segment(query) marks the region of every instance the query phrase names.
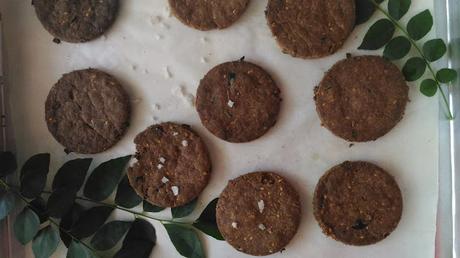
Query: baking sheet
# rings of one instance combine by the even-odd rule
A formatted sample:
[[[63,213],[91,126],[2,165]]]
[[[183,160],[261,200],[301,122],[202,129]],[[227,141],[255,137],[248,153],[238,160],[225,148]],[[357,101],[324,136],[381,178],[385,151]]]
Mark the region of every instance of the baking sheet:
[[[44,119],[44,103],[49,90],[62,74],[77,69],[92,67],[107,71],[123,82],[133,101],[133,118],[127,134],[120,143],[107,152],[95,156],[94,166],[105,160],[134,152],[132,140],[136,134],[155,122],[172,121],[190,124],[202,135],[209,147],[213,161],[214,173],[210,183],[200,198],[200,204],[193,216],[197,216],[202,208],[220,193],[228,180],[253,170],[274,170],[287,177],[300,193],[303,206],[303,216],[299,231],[285,252],[270,257],[366,257],[433,257],[435,244],[438,161],[438,101],[421,96],[415,84],[411,87],[410,99],[404,119],[387,135],[375,142],[356,145],[352,147],[320,126],[313,102],[313,88],[321,79],[325,71],[349,52],[353,54],[365,53],[356,50],[368,26],[357,27],[341,51],[330,57],[311,61],[293,58],[281,53],[270,33],[264,17],[265,0],[253,0],[244,16],[234,26],[222,31],[201,32],[186,27],[170,16],[166,0],[122,0],[121,13],[114,26],[104,37],[86,44],[54,44],[51,37],[42,27],[36,18],[29,0],[4,0],[0,2],[4,18],[8,65],[6,70],[10,89],[14,134],[20,164],[37,152],[52,152],[52,172],[66,161],[83,155],[65,155],[62,148],[48,133]],[[345,160],[367,160],[375,163],[394,174],[402,190],[404,201],[403,217],[398,228],[385,240],[375,245],[364,247],[352,247],[344,245],[324,236],[312,215],[312,196],[316,182],[326,169]],[[284,101],[278,123],[268,134],[256,141],[244,144],[230,144],[215,138],[202,127],[191,101],[200,79],[212,67],[222,62],[239,59],[243,56],[269,70],[282,90]],[[203,237],[207,257],[249,257],[236,251],[226,243]],[[161,225],[154,222],[159,239],[151,257],[179,257]],[[412,15],[426,8],[432,9],[433,2],[429,0],[412,0]],[[65,249],[61,246],[54,257],[64,257]],[[132,218],[125,213],[116,213],[116,218]],[[33,257],[28,245],[25,257]],[[167,210],[158,216],[168,216]]]

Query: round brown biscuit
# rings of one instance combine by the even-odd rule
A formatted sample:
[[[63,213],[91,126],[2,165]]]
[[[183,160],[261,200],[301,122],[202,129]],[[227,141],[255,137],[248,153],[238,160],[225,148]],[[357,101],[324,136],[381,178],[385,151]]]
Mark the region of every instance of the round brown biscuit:
[[[315,91],[316,108],[323,125],[336,135],[346,140],[354,142],[362,142],[374,140],[386,134],[402,119],[408,99],[408,87],[400,70],[392,63],[378,56],[361,56],[348,58],[337,63],[329,70]]]
[[[124,134],[129,124],[131,107],[130,109],[129,97],[119,82],[112,76],[104,72],[95,69],[77,70],[63,75],[61,79],[54,85],[50,91],[45,104],[45,112],[46,122],[49,130],[56,140],[65,147],[67,152],[75,152],[85,154],[92,154],[102,152],[108,149],[117,143]]]
[[[57,38],[68,42],[75,43],[86,42],[94,39],[100,36],[107,31],[114,22],[118,13],[119,4],[118,0],[81,0],[77,1],[73,0],[32,0],[35,7],[36,13],[40,21],[47,31]]]
[[[266,11],[266,17],[270,28],[272,32],[283,52],[291,55],[295,57],[308,58],[318,58],[330,55],[336,52],[344,43],[354,28],[355,22],[355,0],[269,0]]]
[[[201,121],[206,128],[216,136],[226,141],[235,143],[252,141],[264,135],[276,122],[280,107],[281,100],[280,95],[280,91],[276,84],[269,74],[260,67],[252,63],[241,61],[234,61],[221,64],[211,69],[201,81],[197,93],[196,105]]]
[[[316,186],[313,205],[315,217],[323,231],[327,235],[346,244],[353,245],[366,245],[373,244],[386,238],[397,226],[400,220],[402,213],[402,199],[401,192],[394,178],[381,168],[368,162],[349,162],[347,161],[331,169],[323,175]]]
[[[217,224],[219,229],[226,241],[236,249],[247,254],[260,256],[272,254],[280,251],[289,243],[296,233],[299,226],[301,215],[301,208],[298,194],[292,186],[282,177],[275,173],[269,172],[254,172],[239,177],[230,181],[220,196],[217,204],[216,213]]]
[[[169,2],[172,12],[180,21],[186,25],[196,29],[205,31],[215,29],[223,29],[228,27],[238,20],[247,8],[250,0],[224,0],[226,1],[218,0],[169,0]]]
[[[190,202],[199,196],[208,183],[211,171],[211,162],[206,146],[199,136],[187,125],[180,125],[172,123],[161,123],[150,127],[136,136],[134,141],[137,149],[136,157],[137,161],[128,171],[128,175],[130,183],[137,193],[149,202],[160,207],[176,207],[184,205]]]

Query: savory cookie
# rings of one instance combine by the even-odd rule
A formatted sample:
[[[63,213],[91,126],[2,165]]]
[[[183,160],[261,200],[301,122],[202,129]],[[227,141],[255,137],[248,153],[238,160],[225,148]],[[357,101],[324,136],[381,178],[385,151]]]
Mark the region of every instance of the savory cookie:
[[[180,125],[172,123],[163,123],[151,126],[144,131],[137,135],[134,141],[136,145],[136,156],[137,161],[128,171],[129,180],[131,185],[139,195],[152,204],[162,207],[174,207],[181,206],[188,203],[198,197],[208,183],[211,172],[211,161],[209,157],[208,151],[202,139],[187,125]]]
[[[331,169],[322,176],[316,187],[313,204],[315,217],[323,231],[327,235],[346,244],[353,245],[367,245],[375,243],[384,239],[396,228],[401,218],[403,206],[401,192],[394,178],[378,166],[372,164],[367,162],[349,162],[347,161]]]
[[[209,71],[201,81],[198,89],[196,102],[199,115],[204,126],[217,137],[230,142],[248,142],[257,139],[266,133],[276,122],[280,108],[281,101],[279,88],[269,74],[260,67],[254,64],[243,61],[237,61],[220,64]]]
[[[90,154],[102,152],[108,149],[117,143],[124,134],[129,124],[130,116],[130,108],[129,97],[119,82],[112,76],[104,72],[93,69],[86,69],[72,72],[64,75],[53,87],[50,91],[45,104],[45,113],[47,125],[49,130],[56,140],[64,146],[68,152],[75,152],[85,154]]]
[[[250,0],[168,0],[173,14],[183,23],[196,29],[205,31],[215,29],[223,29],[228,27],[238,20],[240,16],[245,12]]]
[[[344,43],[353,29],[355,24],[355,0],[269,0],[266,12],[266,17],[271,30],[278,43],[284,52],[295,57],[308,58],[318,58],[330,55],[336,52]]]
[[[252,255],[259,256],[272,254],[281,251],[290,241],[296,233],[299,226],[301,215],[301,208],[298,194],[292,186],[282,177],[277,174],[270,172],[255,172],[238,177],[230,181],[220,196],[217,204],[216,213],[217,224],[219,229],[226,241],[239,251]]]
[[[350,57],[335,64],[327,73],[315,91],[316,108],[323,125],[339,137],[354,142],[362,142],[374,140],[386,134],[402,119],[408,99],[408,87],[400,70],[395,65],[381,57],[375,56],[360,56],[358,57]]]
[[[36,13],[40,21],[43,25],[52,35],[61,40],[74,43],[85,42],[92,40],[100,36],[107,31],[114,22],[118,12],[119,5],[118,0],[33,0],[31,1],[35,7]]]

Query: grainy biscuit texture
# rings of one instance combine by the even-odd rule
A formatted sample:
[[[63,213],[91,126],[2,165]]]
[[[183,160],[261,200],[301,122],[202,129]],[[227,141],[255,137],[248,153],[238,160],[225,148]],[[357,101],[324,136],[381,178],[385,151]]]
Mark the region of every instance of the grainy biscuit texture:
[[[363,142],[375,140],[389,132],[402,119],[408,99],[408,92],[409,88],[401,72],[396,65],[378,56],[360,56],[348,58],[337,63],[328,71],[315,91],[316,108],[323,125],[339,137],[352,142]]]
[[[128,171],[128,177],[131,185],[141,197],[153,204],[162,207],[174,207],[181,206],[188,203],[198,197],[208,183],[211,172],[211,162],[206,146],[199,136],[188,126],[168,122],[154,125],[148,128],[137,136],[134,141],[136,145],[136,156],[137,161]]]
[[[236,61],[221,64],[211,69],[201,81],[197,93],[197,101],[196,99],[197,110],[204,126],[212,133],[216,136],[224,140],[235,143],[252,141],[262,136],[276,123],[281,103],[280,91],[275,82],[267,72],[257,65],[243,61]]]
[[[52,35],[61,40],[73,43],[87,42],[100,36],[107,31],[114,22],[118,13],[119,4],[117,0],[33,0],[32,2],[35,7],[36,13],[40,21],[43,25]]]
[[[223,29],[228,27],[238,20],[247,8],[250,0],[168,0],[173,14],[183,23],[196,29],[205,31],[215,29]]]
[[[355,24],[355,0],[269,0],[266,12],[267,21],[270,28],[278,43],[284,52],[295,57],[308,58],[318,58],[330,55],[336,52],[344,43],[353,29]]]
[[[75,152],[85,154],[90,154],[102,152],[108,149],[117,143],[124,134],[129,124],[130,116],[130,108],[129,97],[119,82],[112,76],[104,72],[95,69],[77,70],[76,71],[63,75],[61,79],[54,85],[50,91],[45,104],[45,114],[47,125],[49,130],[56,140],[64,146],[68,152]]]
[[[382,240],[392,233],[397,226],[401,218],[403,205],[401,192],[394,178],[381,168],[373,164],[366,162],[349,162],[347,161],[331,169],[322,176],[316,187],[313,204],[315,217],[325,234],[337,240],[350,245],[366,245],[373,244]]]
[[[295,190],[284,178],[273,172],[256,172],[247,174],[230,181],[227,186],[221,194],[218,201],[216,215],[218,227],[226,241],[236,249],[247,254],[260,256],[272,254],[280,251],[289,243],[296,233],[300,222],[301,212],[299,197]]]

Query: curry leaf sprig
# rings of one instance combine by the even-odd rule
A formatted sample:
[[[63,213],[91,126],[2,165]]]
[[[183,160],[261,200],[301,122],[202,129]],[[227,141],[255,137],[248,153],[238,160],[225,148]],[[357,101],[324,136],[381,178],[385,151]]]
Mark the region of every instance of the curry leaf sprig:
[[[433,16],[429,10],[425,10],[410,18],[406,26],[399,20],[409,11],[411,4],[411,0],[388,0],[387,10],[382,7],[383,0],[357,0],[358,13],[357,22],[362,23],[368,21],[376,9],[386,17],[375,22],[369,29],[365,35],[362,43],[358,48],[364,50],[377,50],[384,47],[383,56],[389,60],[394,61],[408,57],[403,66],[402,71],[406,81],[411,82],[417,81],[425,75],[428,69],[428,75],[420,82],[419,87],[421,93],[428,97],[432,97],[439,91],[446,109],[447,117],[450,121],[455,118],[449,104],[445,91],[450,84],[456,80],[458,74],[455,70],[448,68],[443,68],[437,71],[433,67],[432,63],[442,58],[447,53],[447,47],[443,39],[431,39],[426,41],[422,44],[421,40],[430,32],[433,26]],[[412,48],[415,50],[414,56],[408,56]],[[400,31],[399,36],[395,36],[396,30]]]
[[[86,180],[87,174],[92,162],[91,158],[69,160],[59,169],[53,179],[51,190],[45,190],[51,156],[46,153],[35,155],[25,162],[20,171],[19,178],[19,187],[8,184],[4,178],[17,170],[15,156],[9,152],[0,152],[0,221],[6,218],[18,204],[17,200],[22,200],[25,206],[14,221],[13,231],[18,241],[22,244],[32,243],[32,249],[36,258],[49,257],[56,251],[61,240],[67,248],[67,258],[91,258],[104,257],[127,258],[148,258],[156,243],[156,232],[149,220],[157,221],[164,226],[173,244],[179,253],[185,257],[205,258],[205,254],[197,232],[201,231],[219,240],[223,240],[216,224],[215,214],[217,199],[210,202],[197,220],[190,222],[177,221],[177,219],[189,216],[197,207],[197,199],[183,206],[171,209],[172,220],[156,218],[149,213],[161,212],[163,208],[155,206],[141,199],[130,186],[127,177],[124,173],[131,156],[120,157],[103,163],[94,169]],[[108,220],[114,209],[134,215],[132,220]],[[142,212],[132,209],[142,203]],[[115,191],[114,203],[107,201]],[[83,203],[92,204],[92,208],[84,208]],[[78,195],[82,188],[83,196]],[[121,241],[121,248],[116,247]]]

